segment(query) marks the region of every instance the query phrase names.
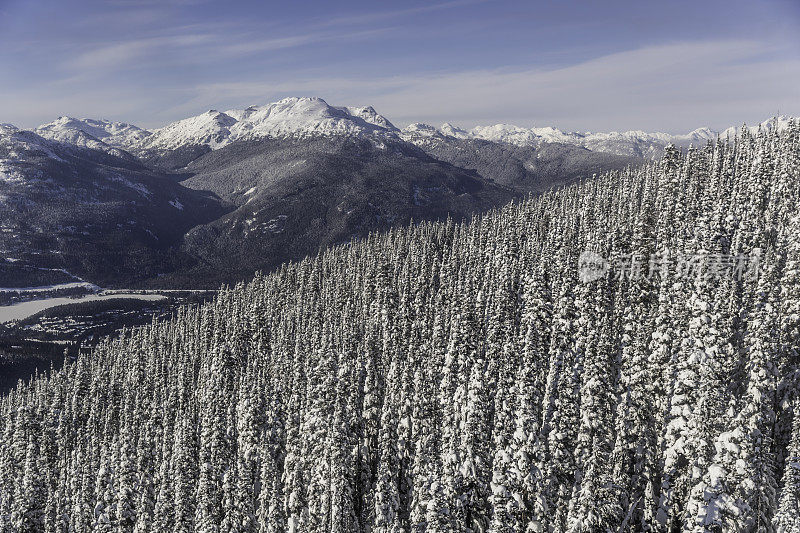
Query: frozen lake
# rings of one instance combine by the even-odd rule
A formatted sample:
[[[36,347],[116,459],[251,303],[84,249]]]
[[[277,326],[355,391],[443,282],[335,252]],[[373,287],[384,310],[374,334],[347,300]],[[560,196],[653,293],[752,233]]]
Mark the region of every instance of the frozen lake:
[[[159,294],[116,293],[104,295],[88,295],[76,298],[60,297],[28,301],[6,306],[0,306],[0,323],[4,323],[27,318],[37,313],[50,308],[62,305],[123,298],[153,301],[164,300],[166,296]]]
[[[90,290],[100,290],[99,286],[86,282],[73,282],[67,283],[53,285],[30,287],[26,287],[8,288],[0,287],[0,292],[12,293],[20,293],[43,292],[63,290],[67,289],[84,288]]]

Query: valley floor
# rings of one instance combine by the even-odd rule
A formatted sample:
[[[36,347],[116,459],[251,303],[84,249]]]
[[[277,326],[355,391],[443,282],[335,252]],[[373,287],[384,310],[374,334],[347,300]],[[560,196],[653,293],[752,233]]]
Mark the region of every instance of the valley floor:
[[[115,293],[114,294],[88,295],[75,298],[64,297],[50,298],[22,302],[6,306],[0,306],[0,323],[6,323],[19,320],[23,320],[43,311],[58,306],[116,299],[134,299],[150,301],[165,300],[166,296],[155,294]]]

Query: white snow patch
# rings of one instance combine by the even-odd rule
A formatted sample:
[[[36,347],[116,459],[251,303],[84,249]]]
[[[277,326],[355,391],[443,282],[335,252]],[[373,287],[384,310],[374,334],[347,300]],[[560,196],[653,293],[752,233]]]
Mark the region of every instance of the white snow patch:
[[[111,177],[112,181],[118,182],[138,192],[138,193],[146,198],[149,198],[151,194],[151,191],[141,184],[132,182],[126,178],[118,175]]]
[[[44,299],[24,302],[7,306],[0,306],[0,323],[5,323],[17,320],[22,320],[47,309],[62,305],[114,299],[119,298],[134,299],[150,301],[157,301],[165,299],[166,296],[158,294],[136,294],[117,293],[109,295],[89,295],[77,298],[69,298],[65,297]]]
[[[78,288],[85,288],[92,291],[101,290],[98,286],[88,282],[72,282],[68,283],[29,287],[16,287],[6,288],[0,287],[0,292],[11,293],[11,292],[20,293],[31,293],[46,292]]]

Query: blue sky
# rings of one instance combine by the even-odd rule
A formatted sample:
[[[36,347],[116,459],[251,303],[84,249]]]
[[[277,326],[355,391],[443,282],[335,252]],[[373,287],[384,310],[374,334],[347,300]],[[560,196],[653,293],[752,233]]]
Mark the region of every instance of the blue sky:
[[[28,128],[63,115],[123,120],[151,128],[210,109],[225,109],[265,103],[287,96],[321,96],[334,105],[370,105],[399,125],[420,121],[437,124],[447,121],[465,127],[505,122],[526,126],[554,125],[566,130],[613,130],[636,129],[684,132],[703,125],[715,128],[760,121],[776,113],[800,115],[800,4],[797,0],[543,1],[468,0],[383,2],[351,0],[292,2],[172,0],[0,0],[0,121]]]

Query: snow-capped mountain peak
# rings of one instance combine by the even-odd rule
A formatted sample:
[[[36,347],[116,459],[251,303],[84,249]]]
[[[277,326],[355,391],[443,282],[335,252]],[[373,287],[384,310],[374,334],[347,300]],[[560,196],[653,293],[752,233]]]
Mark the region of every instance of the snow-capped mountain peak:
[[[150,133],[135,126],[123,123],[91,119],[77,119],[67,116],[63,116],[50,123],[42,125],[32,131],[39,137],[66,146],[84,148],[101,151],[117,157],[130,158],[130,154],[124,153],[122,149],[138,139],[146,137]]]
[[[350,136],[373,135],[395,135],[399,130],[371,107],[333,107],[319,97],[289,97],[270,104],[230,110],[223,113],[215,110],[170,124],[163,128],[154,131],[153,135],[134,148],[141,149],[154,149],[169,150],[185,145],[207,145],[214,150],[240,139],[325,136],[345,135]]]
[[[583,147],[593,151],[640,157],[651,159],[660,156],[665,146],[670,143],[682,146],[703,144],[720,136],[734,135],[738,128],[730,128],[720,133],[709,128],[701,127],[681,136],[660,132],[647,132],[640,130],[601,132],[566,132],[550,126],[526,128],[510,124],[503,123],[487,126],[478,126],[466,131],[447,122],[437,130],[428,125],[416,123],[406,127],[401,135],[407,141],[421,145],[437,135],[458,139],[470,139],[483,140],[523,147],[537,147],[543,143],[564,143]],[[791,118],[783,116],[769,120],[749,129],[754,133],[759,129],[785,128]]]
[[[380,115],[371,107],[333,107],[319,97],[290,97],[268,105],[247,109],[237,113],[242,118],[231,130],[233,139],[244,138],[321,136],[344,135],[385,134],[397,130],[386,118]]]
[[[225,111],[225,114],[232,117],[238,121],[246,120],[248,118],[253,114],[259,110],[259,106],[252,105],[244,109],[239,110],[235,109]]]
[[[81,132],[107,145],[117,147],[126,148],[143,140],[152,134],[148,131],[127,123],[85,118],[79,119],[63,116],[54,121],[40,126],[35,129],[36,133],[46,138],[62,142],[73,143],[80,142],[86,138],[75,132]]]
[[[166,150],[175,149],[185,145],[208,145],[213,149],[227,144],[231,133],[230,128],[238,122],[235,118],[225,113],[212,109],[202,114],[177,121],[152,132],[154,133],[135,146],[140,149],[161,149]]]
[[[365,107],[348,107],[344,108],[351,116],[360,118],[369,123],[385,129],[394,131],[398,129],[383,116],[377,113],[372,106],[367,106]]]
[[[789,122],[794,118],[786,115],[780,115],[761,122],[753,126],[748,126],[744,125],[739,127],[732,126],[723,131],[719,134],[721,138],[733,137],[743,128],[748,129],[752,134],[756,134],[760,128],[765,131],[771,131],[774,129],[781,131],[787,129]]]
[[[441,132],[445,135],[457,138],[470,138],[471,134],[465,130],[454,126],[452,124],[445,122],[441,127]]]
[[[702,127],[697,129],[695,129],[687,135],[694,138],[703,139],[715,139],[719,132],[716,132],[707,127]]]
[[[442,136],[443,132],[431,125],[423,123],[412,123],[403,129],[403,134],[413,135],[417,135],[425,137]]]
[[[523,128],[509,124],[498,124],[491,126],[479,126],[474,128],[469,132],[472,137],[480,139],[523,146],[530,146],[538,144],[541,140],[539,136],[530,129]]]
[[[506,123],[478,126],[467,130],[446,122],[438,129],[428,124],[414,123],[401,130],[370,106],[332,106],[320,97],[290,97],[265,105],[254,105],[241,109],[233,109],[223,112],[213,109],[199,115],[180,120],[158,129],[150,131],[123,122],[63,117],[33,130],[42,137],[63,143],[110,151],[110,147],[118,147],[135,153],[145,151],[167,151],[190,145],[199,145],[217,149],[241,139],[330,137],[335,136],[394,138],[399,137],[409,142],[421,145],[428,142],[446,142],[447,138],[467,140],[482,140],[524,147],[537,147],[544,143],[559,143],[575,145],[594,151],[652,159],[660,156],[665,146],[670,143],[680,146],[699,145],[719,137],[723,138],[737,134],[740,128],[732,127],[720,132],[704,127],[679,135],[638,130],[602,132],[571,132],[548,126],[527,128]],[[784,129],[792,117],[780,116],[748,128],[753,133],[774,128]],[[2,125],[3,131],[11,131],[12,125]]]
[[[8,123],[0,123],[0,135],[9,135],[20,130],[18,128],[12,124]]]

